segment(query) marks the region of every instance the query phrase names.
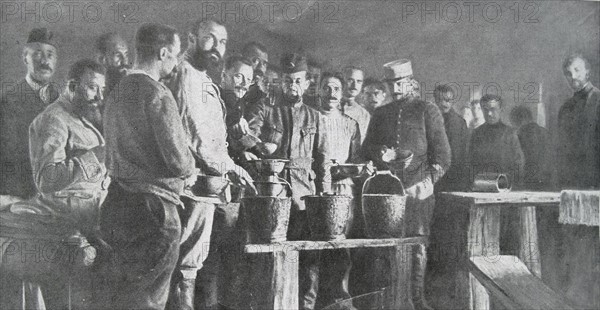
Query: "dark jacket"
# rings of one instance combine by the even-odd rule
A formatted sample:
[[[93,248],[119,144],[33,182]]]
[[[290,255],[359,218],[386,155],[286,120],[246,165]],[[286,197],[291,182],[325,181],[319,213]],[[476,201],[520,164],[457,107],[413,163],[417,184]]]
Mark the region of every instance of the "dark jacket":
[[[274,106],[262,104],[255,106],[249,116],[249,126],[252,132],[264,142],[270,142],[278,145],[277,150],[268,158],[283,158],[292,160],[287,178],[291,182],[294,203],[300,210],[304,210],[304,203],[298,199],[302,196],[314,194],[318,191],[328,190],[331,180],[326,178],[330,160],[326,132],[322,129],[323,123],[323,117],[318,111],[303,104],[296,107],[292,107],[283,103],[279,103]]]
[[[471,140],[471,162],[473,166],[473,175],[484,172],[489,172],[506,174],[512,182],[513,186],[517,187],[521,185],[523,177],[524,157],[517,134],[515,129],[501,122],[494,124],[485,123],[474,130]]]
[[[184,178],[190,176],[194,171],[194,161],[190,149],[188,136],[184,129],[181,115],[171,92],[167,87],[144,74],[131,71],[129,75],[123,77],[118,85],[108,98],[105,107],[104,126],[107,151],[106,165],[113,182],[117,182],[130,191],[153,194],[158,195],[177,204],[184,185]]]
[[[600,188],[600,90],[589,83],[583,90],[578,92],[561,107],[558,117],[558,178],[562,188]]]
[[[468,146],[470,138],[470,131],[467,126],[466,122],[453,108],[447,113],[443,114],[445,128],[451,150],[451,165],[446,173],[436,185],[436,191],[463,191],[467,190],[469,181],[468,169]]]
[[[547,129],[533,122],[521,126],[518,132],[518,136],[525,160],[523,183],[524,188],[538,190],[547,189],[551,185],[552,173],[549,148],[549,135]]]
[[[449,168],[451,161],[451,151],[445,131],[443,118],[439,109],[436,105],[419,99],[396,101],[377,109],[372,116],[363,147],[363,151],[367,159],[373,160],[379,170],[387,168],[387,164],[381,161],[381,151],[383,146],[399,148],[401,150],[409,150],[413,152],[414,156],[412,161],[408,168],[395,172],[401,179],[405,187],[409,187],[431,176],[432,166],[437,163],[444,171]],[[434,183],[437,178],[433,178]]]
[[[24,198],[29,198],[36,194],[36,190],[29,155],[28,134],[29,126],[35,117],[48,106],[40,98],[39,93],[33,90],[25,79],[14,84],[14,88],[4,85],[0,101],[0,162],[2,169],[0,173],[0,194],[18,196]],[[58,91],[51,89],[49,96],[50,102],[55,101],[58,97]]]

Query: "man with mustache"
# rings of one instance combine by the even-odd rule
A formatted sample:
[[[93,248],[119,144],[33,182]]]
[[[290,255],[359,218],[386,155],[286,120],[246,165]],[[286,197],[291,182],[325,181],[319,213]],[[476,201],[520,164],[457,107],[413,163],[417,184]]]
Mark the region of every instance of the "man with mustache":
[[[282,81],[282,98],[273,106],[262,104],[255,106],[249,115],[249,126],[252,133],[263,141],[277,145],[277,149],[271,154],[267,155],[255,147],[250,149],[258,156],[264,158],[282,158],[290,160],[289,168],[283,173],[283,177],[291,184],[292,192],[292,207],[288,231],[288,240],[306,240],[310,237],[304,202],[299,197],[331,190],[331,181],[328,176],[330,159],[329,154],[327,133],[323,130],[323,117],[318,111],[303,104],[303,95],[309,85],[307,78],[307,65],[305,57],[296,53],[283,54],[281,59]],[[309,266],[314,266],[314,256],[303,251],[300,256],[300,309],[313,309],[315,305],[317,290],[315,278],[315,270],[310,270]]]
[[[364,82],[363,87],[363,91],[365,99],[365,107],[371,114],[378,108],[385,105],[386,95],[387,97],[387,91],[384,83],[377,79],[371,78],[367,78]]]
[[[28,129],[33,119],[51,103],[59,97],[58,88],[50,81],[54,74],[58,58],[57,44],[53,39],[53,33],[45,28],[35,28],[30,33],[26,44],[23,49],[22,58],[27,69],[26,78],[9,87],[10,83],[5,83],[0,96],[0,133],[0,158],[2,169],[0,176],[0,194],[16,196],[22,199],[30,198],[37,192],[32,175],[30,157],[29,159]]]
[[[241,56],[230,56],[227,60],[225,66],[225,70],[223,73],[223,78],[221,83],[222,87],[222,97],[225,103],[227,110],[227,115],[226,119],[227,127],[230,128],[235,125],[239,125],[243,118],[246,107],[246,102],[242,99],[251,85],[253,78],[253,74],[252,63],[247,59]]]
[[[558,138],[557,148],[558,170],[557,176],[560,189],[600,189],[600,90],[590,82],[591,66],[588,60],[582,54],[576,53],[567,57],[563,63],[563,73],[569,85],[574,92],[573,96],[561,106],[558,116]],[[562,229],[556,234],[560,238],[558,243],[561,247],[561,252],[565,254],[559,258],[559,265],[564,267],[558,269],[560,279],[559,286],[573,304],[583,308],[597,308],[599,297],[597,288],[598,278],[588,270],[598,270],[598,251],[592,251],[588,249],[598,249],[598,228],[582,225],[560,225]]]
[[[99,53],[98,59],[100,63],[104,64],[107,70],[106,81],[107,95],[126,73],[126,70],[130,68],[130,63],[129,59],[128,46],[127,42],[123,39],[119,33],[113,32],[103,34],[99,37],[96,43],[96,46]]]
[[[70,237],[84,244],[97,241],[100,206],[106,195],[105,166],[104,161],[105,143],[98,127],[97,111],[105,89],[105,68],[93,60],[85,59],[76,62],[70,69],[68,76],[68,87],[55,102],[51,104],[34,119],[29,129],[29,140],[31,161],[35,172],[34,179],[38,193],[33,199],[16,203],[2,212],[2,217],[11,218],[14,223],[30,223],[20,231],[20,236],[13,239],[14,244],[24,246],[24,239],[31,246],[37,244],[56,249],[52,259],[35,260],[14,255],[3,257],[3,282],[6,278],[4,272],[42,284],[45,297],[54,296],[45,301],[51,308],[59,305],[51,304],[56,299],[54,288],[67,283],[66,274],[73,272],[74,265],[68,262],[69,258],[59,253],[68,253],[74,249],[60,240]],[[2,252],[11,246],[11,241],[6,239],[11,229],[1,229],[0,241]],[[14,308],[5,304],[8,291],[3,293],[3,307]],[[38,224],[43,218],[45,225]]]
[[[443,118],[439,109],[435,104],[421,100],[418,91],[418,82],[414,79],[410,61],[402,59],[384,65],[386,80],[394,101],[376,110],[370,123],[363,146],[367,158],[373,160],[378,168],[393,171],[402,181],[407,195],[405,221],[406,225],[405,230],[407,236],[429,236],[431,219],[435,202],[432,186],[442,177],[449,166],[451,159],[450,148],[445,131]],[[416,309],[431,309],[425,300],[424,283],[427,260],[426,245],[418,245],[413,248],[411,289],[413,303]],[[414,154],[411,163],[405,168],[402,163],[395,162],[398,152],[408,150]]]
[[[104,124],[107,152],[106,164],[112,179],[105,202],[101,210],[101,230],[104,241],[114,249],[111,257],[114,267],[113,277],[110,282],[112,290],[106,299],[109,303],[103,307],[115,309],[164,309],[167,301],[170,281],[178,259],[181,235],[181,223],[177,208],[181,205],[180,195],[194,173],[194,163],[186,133],[182,123],[180,111],[170,90],[158,80],[170,74],[177,64],[180,51],[180,40],[176,29],[165,25],[152,23],[141,25],[136,34],[136,62],[134,68],[123,77],[106,100]]]
[[[366,133],[370,120],[371,116],[369,112],[356,101],[363,88],[364,76],[363,70],[354,66],[347,66],[341,71],[344,75],[346,85],[342,102],[342,110],[344,114],[349,116],[358,122],[361,132]],[[365,135],[361,139],[361,143],[364,141]]]
[[[234,163],[227,150],[226,108],[221,96],[219,88],[208,75],[210,69],[220,65],[226,50],[228,35],[226,27],[217,21],[200,19],[191,24],[188,34],[188,46],[184,55],[184,59],[177,67],[175,74],[169,83],[169,87],[173,93],[183,117],[183,123],[187,133],[187,143],[196,159],[196,164],[201,174],[213,176],[228,176],[238,185],[246,187],[251,186],[252,179],[244,169]],[[226,201],[212,197],[195,197],[195,199],[184,199],[184,208],[179,210],[183,225],[180,255],[178,266],[173,276],[169,306],[178,309],[194,309],[194,294],[197,274],[208,254],[207,246],[210,242],[211,232],[216,205]],[[208,296],[203,296],[206,302]],[[217,301],[207,300],[212,303]]]
[[[599,131],[600,91],[590,83],[590,64],[585,58],[578,54],[573,54],[566,58],[563,65],[563,70],[566,80],[575,93],[560,109],[558,117],[558,137],[559,181],[561,188],[600,188],[600,152],[599,147],[600,135]]]
[[[326,72],[322,74],[321,85],[318,89],[321,103],[320,111],[324,116],[324,123],[323,127],[329,139],[330,158],[340,164],[361,162],[360,149],[360,130],[357,122],[341,112],[340,108],[344,87],[344,79],[341,73],[334,73]],[[349,248],[327,251],[321,251],[319,265],[315,266],[318,276],[316,280],[318,287],[318,308],[324,307],[337,301],[350,298],[349,287],[349,277],[352,264]],[[348,177],[335,176],[332,180],[332,192],[353,197],[350,203],[351,207],[350,215],[346,229],[346,233],[349,238],[358,238],[362,237],[357,231],[357,221],[362,219],[357,212],[363,212],[357,208],[361,206],[355,202],[360,198],[355,196],[356,192],[354,180]]]

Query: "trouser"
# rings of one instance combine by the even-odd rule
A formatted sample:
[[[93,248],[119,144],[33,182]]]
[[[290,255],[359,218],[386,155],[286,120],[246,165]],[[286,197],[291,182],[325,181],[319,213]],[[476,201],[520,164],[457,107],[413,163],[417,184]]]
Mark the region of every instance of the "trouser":
[[[200,309],[207,309],[214,308],[219,303],[231,306],[237,304],[237,299],[235,295],[239,294],[236,288],[232,288],[236,280],[236,272],[243,272],[236,267],[243,254],[241,250],[241,246],[243,241],[243,231],[238,225],[238,220],[240,205],[239,203],[224,203],[216,205],[210,240],[210,250],[203,267],[200,271],[199,275],[198,286],[201,292],[199,306]]]
[[[171,277],[177,264],[181,231],[181,226],[176,204],[153,194],[145,193],[135,193],[124,190],[116,181],[110,185],[107,197],[101,211],[101,231],[105,241],[113,248],[112,262],[113,268],[111,277],[109,281],[109,298],[104,306],[114,309],[164,309],[168,296]]]

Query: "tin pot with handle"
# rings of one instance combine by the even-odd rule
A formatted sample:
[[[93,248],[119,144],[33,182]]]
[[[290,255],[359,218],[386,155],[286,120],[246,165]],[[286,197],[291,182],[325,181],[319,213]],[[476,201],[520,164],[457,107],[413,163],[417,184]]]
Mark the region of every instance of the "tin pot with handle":
[[[406,201],[407,197],[405,194],[404,187],[400,179],[394,175],[389,170],[379,171],[364,182],[362,193],[362,209],[365,222],[365,228],[367,235],[371,238],[400,238],[404,236],[404,222]]]

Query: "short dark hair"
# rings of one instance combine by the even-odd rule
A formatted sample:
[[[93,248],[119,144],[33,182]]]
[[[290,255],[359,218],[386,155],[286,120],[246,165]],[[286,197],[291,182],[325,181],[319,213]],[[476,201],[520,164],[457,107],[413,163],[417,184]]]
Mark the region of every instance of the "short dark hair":
[[[342,86],[342,89],[344,89],[346,84],[344,81],[344,77],[342,73],[340,72],[324,72],[323,74],[322,72],[320,83],[322,84],[326,79],[330,78],[334,78],[339,80]],[[321,86],[320,84],[319,87]]]
[[[211,24],[213,24],[224,27],[224,24],[214,19],[210,18],[206,19],[201,18],[196,20],[191,24],[190,23],[190,28],[188,29],[189,33],[191,33],[197,36],[199,33],[199,29],[207,27]]]
[[[503,106],[503,101],[501,97],[497,95],[493,94],[485,94],[487,95],[482,96],[480,100],[480,104],[483,106],[484,103],[486,103],[494,101],[498,102],[501,107]]]
[[[525,106],[521,105],[513,108],[510,113],[510,117],[511,121],[514,125],[519,125],[533,120],[533,117],[531,112],[530,109]]]
[[[584,62],[585,66],[588,71],[591,69],[589,61],[580,53],[575,53],[571,54],[564,60],[563,65],[563,71],[565,71],[567,67],[573,63],[575,59],[580,59]]]
[[[317,69],[322,69],[323,67],[321,63],[315,59],[311,57],[308,57],[307,64],[308,67],[319,68]]]
[[[136,54],[140,62],[145,62],[157,56],[161,48],[168,47],[174,44],[175,38],[178,34],[176,29],[170,26],[154,23],[148,23],[148,24],[141,25],[136,34]]]
[[[227,58],[225,62],[225,70],[228,70],[234,67],[234,65],[238,62],[249,66],[252,67],[252,62],[247,58],[241,55],[237,54],[236,55],[232,55]]]
[[[360,67],[352,65],[348,65],[343,68],[341,72],[344,74],[348,71],[350,70],[355,71],[361,71],[364,75],[364,70]]]
[[[366,78],[363,84],[363,90],[370,86],[376,87],[374,88],[383,91],[381,92],[386,92],[386,85],[380,80],[375,78],[369,77],[367,78]]]
[[[88,70],[104,75],[106,74],[106,70],[104,66],[98,62],[94,60],[90,59],[81,59],[74,63],[70,68],[68,74],[68,79],[79,82],[86,70]]]
[[[96,47],[99,52],[103,54],[105,54],[108,50],[109,43],[118,38],[124,41],[120,34],[116,32],[108,32],[110,33],[101,34],[103,35],[99,36],[96,42]]]
[[[252,41],[246,44],[245,44],[242,50],[242,54],[247,57],[255,50],[258,50],[264,53],[268,54],[268,51],[266,47],[262,44],[256,41]]]
[[[455,97],[454,90],[449,85],[443,84],[444,85],[439,85],[435,87],[433,94],[436,101],[443,100],[449,102],[453,100],[454,100],[454,95]]]

